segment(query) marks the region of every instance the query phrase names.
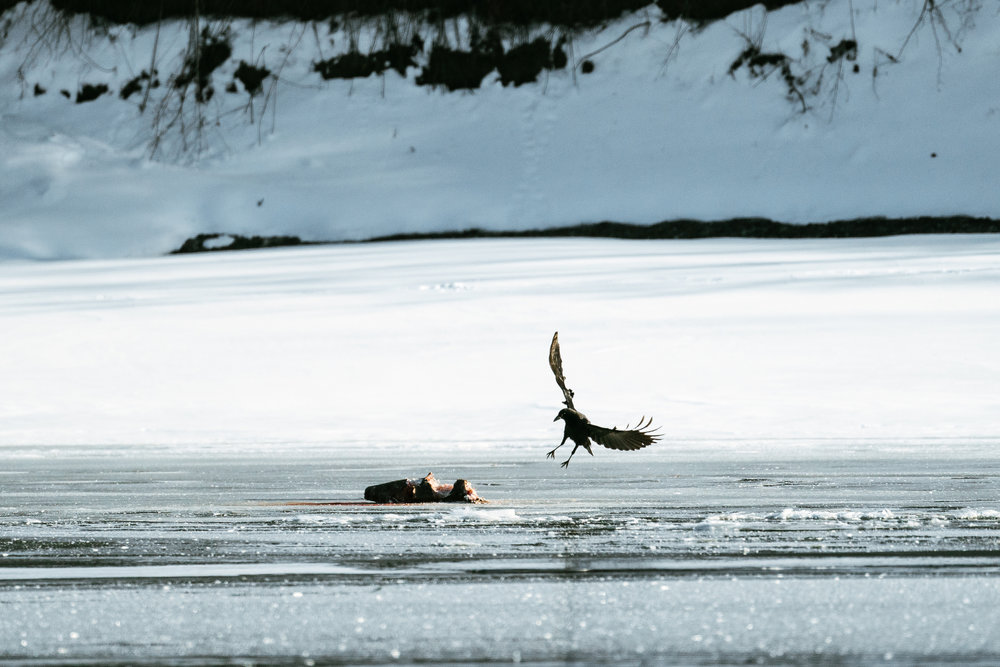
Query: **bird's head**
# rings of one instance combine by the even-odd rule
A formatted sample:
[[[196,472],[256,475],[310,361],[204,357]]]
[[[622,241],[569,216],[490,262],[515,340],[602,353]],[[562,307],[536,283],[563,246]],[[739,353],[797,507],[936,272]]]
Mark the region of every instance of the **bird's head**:
[[[563,407],[559,412],[553,421],[557,421],[562,418],[564,421],[569,414],[569,409]]]

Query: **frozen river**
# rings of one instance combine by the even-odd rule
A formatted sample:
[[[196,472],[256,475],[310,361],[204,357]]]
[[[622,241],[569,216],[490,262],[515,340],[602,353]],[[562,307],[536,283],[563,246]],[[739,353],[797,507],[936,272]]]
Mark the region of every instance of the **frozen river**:
[[[371,244],[134,260],[0,264],[0,661],[29,664],[436,663],[473,662],[707,664],[1000,664],[1000,236],[954,236],[788,242],[721,239],[685,243],[563,239]],[[552,423],[563,399],[546,361],[550,341],[559,330],[566,377],[581,411],[605,427],[651,415],[664,440],[642,451],[578,453],[566,470],[544,456],[560,440],[561,424]],[[431,472],[444,482],[467,477],[490,505],[373,507],[362,502],[365,486]]]
[[[404,453],[310,446],[252,447],[239,454],[224,446],[5,448],[1,455],[0,657],[27,664],[86,661],[155,664],[452,662],[631,663],[927,664],[942,662],[997,664],[1000,649],[1000,462],[990,461],[986,442],[860,443],[806,443],[804,454],[771,461],[769,443],[729,443],[714,452],[706,443],[663,444],[636,454],[601,452],[577,458],[566,471],[544,458],[545,442]],[[358,503],[365,485],[429,472],[444,480],[468,477],[490,505],[378,506]]]

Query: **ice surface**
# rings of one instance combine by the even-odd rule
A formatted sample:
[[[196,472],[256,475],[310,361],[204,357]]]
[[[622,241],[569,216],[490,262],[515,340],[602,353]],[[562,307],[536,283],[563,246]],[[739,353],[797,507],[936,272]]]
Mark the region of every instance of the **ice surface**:
[[[849,456],[835,462],[746,459],[737,454],[676,461],[665,447],[646,456],[575,462],[564,471],[536,451],[496,449],[455,454],[373,453],[362,448],[286,447],[279,453],[138,451],[128,446],[105,449],[64,447],[56,457],[6,457],[2,482],[0,558],[0,656],[9,660],[89,660],[149,663],[302,660],[339,663],[440,661],[605,662],[872,664],[990,663],[1000,657],[1000,570],[999,465],[989,450],[972,459]],[[488,507],[287,506],[282,501],[356,501],[365,485],[397,470],[428,465],[466,470],[495,503]]]

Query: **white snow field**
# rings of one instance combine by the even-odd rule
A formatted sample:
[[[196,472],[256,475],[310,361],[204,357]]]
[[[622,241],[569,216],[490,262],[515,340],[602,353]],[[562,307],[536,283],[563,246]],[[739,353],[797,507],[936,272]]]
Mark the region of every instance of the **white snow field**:
[[[995,664],[1000,658],[1000,462],[997,457],[1000,350],[1000,238],[993,236],[913,236],[867,240],[761,241],[480,240],[346,245],[146,259],[5,263],[0,273],[0,609],[0,659],[17,663],[222,664],[326,664],[519,661],[540,664]],[[561,438],[560,392],[546,363],[549,339],[559,329],[566,375],[579,407],[598,424],[622,426],[646,413],[661,427],[664,440],[643,451],[579,453],[566,470],[544,456]],[[466,477],[491,504],[476,506],[379,506],[361,503],[364,486],[430,472],[447,481]]]
[[[0,47],[0,257],[57,258],[135,257],[166,253],[197,233],[297,235],[306,240],[358,239],[396,233],[480,228],[511,230],[604,221],[648,223],[687,217],[706,221],[755,215],[792,223],[880,216],[966,215],[996,217],[1000,208],[1000,114],[995,73],[1000,31],[996,2],[942,2],[930,13],[922,0],[803,2],[768,13],[757,7],[700,28],[681,21],[663,22],[656,6],[575,36],[571,55],[575,62],[615,41],[629,28],[649,22],[593,57],[594,73],[553,69],[533,84],[504,88],[491,72],[478,90],[450,93],[415,84],[418,68],[361,79],[324,81],[312,68],[315,62],[344,52],[351,38],[325,23],[231,21],[233,56],[212,75],[217,94],[201,110],[202,135],[188,132],[186,153],[178,132],[163,131],[156,159],[150,160],[155,111],[172,87],[155,88],[147,112],[139,113],[139,94],[122,101],[117,92],[154,61],[164,80],[181,69],[190,28],[180,21],[145,27],[111,26],[95,31],[81,17],[67,27],[52,27],[44,0],[5,13],[12,22]],[[779,70],[758,78],[729,68],[751,42],[765,53],[785,53],[803,82],[808,110],[791,98]],[[246,92],[223,93],[241,59],[264,65],[274,73],[252,105]],[[108,84],[109,93],[82,105],[68,99],[85,85]],[[856,40],[856,60],[827,61],[838,42]],[[366,53],[376,35],[374,26],[359,31],[360,49]],[[435,32],[424,25],[422,35],[429,43]],[[464,32],[460,21],[447,34]]]
[[[404,442],[513,446],[550,439],[559,395],[546,362],[550,337],[561,330],[568,379],[579,394],[579,407],[598,422],[628,422],[653,412],[675,442],[773,440],[768,446],[797,450],[826,439],[974,439],[998,436],[1000,341],[1000,236],[955,235],[849,240],[772,241],[719,239],[702,241],[488,240],[389,243],[129,260],[0,264],[0,375],[14,380],[0,384],[0,444],[103,444],[217,442],[324,442],[382,447]],[[813,444],[820,451],[837,451],[837,445]]]

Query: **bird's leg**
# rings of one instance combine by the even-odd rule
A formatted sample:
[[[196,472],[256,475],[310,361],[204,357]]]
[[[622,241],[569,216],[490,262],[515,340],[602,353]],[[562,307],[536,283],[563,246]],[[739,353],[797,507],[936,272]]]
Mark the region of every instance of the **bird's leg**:
[[[568,439],[568,435],[565,433],[562,442],[554,449],[547,453],[547,458],[554,458],[556,450],[565,444],[566,440]]]
[[[572,457],[575,453],[577,449],[580,445],[576,443],[571,453],[569,458],[561,464],[561,467],[567,467]]]

